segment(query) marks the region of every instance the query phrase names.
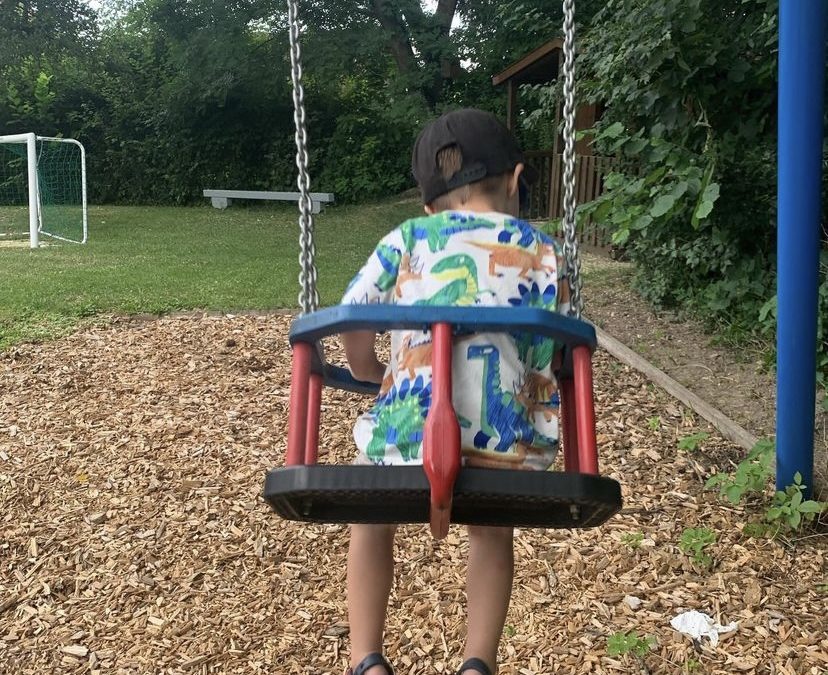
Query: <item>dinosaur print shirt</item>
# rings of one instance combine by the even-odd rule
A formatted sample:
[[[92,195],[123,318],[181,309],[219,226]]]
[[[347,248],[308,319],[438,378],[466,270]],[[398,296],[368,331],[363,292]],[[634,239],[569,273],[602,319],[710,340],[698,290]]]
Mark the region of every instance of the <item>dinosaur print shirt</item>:
[[[407,221],[383,238],[368,261],[349,286],[341,302],[412,305],[491,306],[528,306],[563,312],[568,308],[568,286],[563,282],[565,272],[558,242],[525,222],[500,213],[470,213],[450,211]],[[460,425],[464,465],[545,470],[554,462],[558,444],[559,395],[551,367],[556,346],[551,340],[528,334],[481,334],[455,339],[453,350],[453,401]],[[421,331],[392,331],[391,356],[379,394],[371,410],[359,417],[353,432],[359,454],[356,462],[388,465],[421,464],[423,429],[431,398],[431,336]]]

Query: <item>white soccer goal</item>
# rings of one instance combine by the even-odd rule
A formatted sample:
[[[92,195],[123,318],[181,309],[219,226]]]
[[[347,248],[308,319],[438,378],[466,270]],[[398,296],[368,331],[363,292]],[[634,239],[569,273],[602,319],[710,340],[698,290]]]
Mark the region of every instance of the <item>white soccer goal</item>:
[[[78,140],[38,136],[31,133],[0,137],[0,241],[29,240],[30,248],[38,248],[41,235],[68,242],[87,243],[88,232],[85,150]]]

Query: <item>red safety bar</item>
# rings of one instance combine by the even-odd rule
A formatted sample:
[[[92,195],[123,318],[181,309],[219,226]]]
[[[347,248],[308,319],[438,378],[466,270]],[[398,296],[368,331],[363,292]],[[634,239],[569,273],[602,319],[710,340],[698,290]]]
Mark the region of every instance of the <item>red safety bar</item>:
[[[591,353],[587,346],[576,346],[573,350],[574,398],[576,415],[578,458],[578,470],[582,473],[598,475],[598,461],[595,426],[594,400]]]
[[[318,459],[318,452],[320,424],[321,402],[323,383],[323,377],[318,374],[310,374],[308,397],[308,406],[305,445],[305,464],[309,465],[316,464]]]
[[[295,343],[292,349],[292,361],[291,384],[289,404],[288,437],[286,464],[290,466],[303,464],[307,454],[306,447],[310,385],[312,346],[307,343]]]
[[[449,323],[437,323],[432,326],[432,402],[425,422],[423,440],[423,463],[431,488],[431,532],[439,540],[447,535],[450,520],[454,485],[461,466],[460,427],[452,403],[452,329]],[[560,381],[562,435],[564,443],[564,465],[566,471],[598,475],[598,465],[595,423],[591,353],[587,346],[573,348],[573,378]],[[317,463],[321,401],[323,379],[321,375],[311,373],[312,345],[300,342],[293,345],[287,452],[286,462],[287,466]]]
[[[560,422],[562,426],[562,437],[564,449],[564,469],[568,472],[579,472],[579,451],[575,399],[575,388],[573,378],[560,379],[559,386],[559,392],[561,401],[560,416]]]
[[[437,323],[432,326],[432,396],[431,405],[425,422],[423,440],[423,453],[424,469],[428,477],[431,488],[431,499],[430,522],[432,535],[438,540],[447,536],[450,519],[454,484],[461,465],[460,428],[452,403],[452,329],[449,323]]]

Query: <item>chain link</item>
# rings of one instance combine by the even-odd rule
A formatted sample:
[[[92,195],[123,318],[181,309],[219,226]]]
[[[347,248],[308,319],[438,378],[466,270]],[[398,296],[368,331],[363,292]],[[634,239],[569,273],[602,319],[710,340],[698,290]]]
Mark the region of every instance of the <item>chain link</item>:
[[[580,319],[583,308],[580,271],[579,244],[576,231],[575,210],[576,206],[575,191],[575,32],[574,19],[575,13],[574,0],[563,0],[564,26],[563,64],[564,128],[563,177],[564,195],[563,199],[564,215],[563,221],[564,231],[564,254],[567,266],[571,294],[570,315]]]
[[[300,266],[299,282],[301,289],[298,298],[300,307],[303,314],[315,311],[318,307],[319,301],[317,286],[317,270],[315,264],[315,252],[313,211],[310,193],[310,178],[308,170],[308,162],[306,116],[302,80],[301,52],[299,43],[300,29],[297,0],[287,0],[290,44],[291,72],[293,90],[296,154],[296,163],[298,171],[297,183],[300,194],[299,204],[300,248],[299,262]]]
[[[314,228],[308,168],[307,136],[303,86],[297,0],[287,0],[290,41],[291,71],[293,90],[296,152],[296,164],[298,169],[300,245],[299,303],[303,313],[315,311],[318,307],[317,273],[315,262]],[[580,264],[575,218],[575,98],[574,84],[575,54],[574,0],[563,0],[564,22],[564,62],[563,66],[564,84],[564,151],[563,155],[564,213],[564,253],[568,270],[571,295],[570,315],[580,317],[583,307],[581,291]]]

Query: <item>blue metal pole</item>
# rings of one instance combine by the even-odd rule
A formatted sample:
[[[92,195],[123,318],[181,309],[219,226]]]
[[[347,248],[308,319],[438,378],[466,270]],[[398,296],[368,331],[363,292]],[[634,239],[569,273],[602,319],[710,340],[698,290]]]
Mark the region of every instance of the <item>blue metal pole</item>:
[[[813,440],[814,422],[818,277],[819,272],[821,175],[826,24],[828,3],[824,0],[780,0],[778,136],[778,222],[777,431],[777,489],[793,484],[793,476],[798,470],[810,492],[813,478],[814,448]]]

